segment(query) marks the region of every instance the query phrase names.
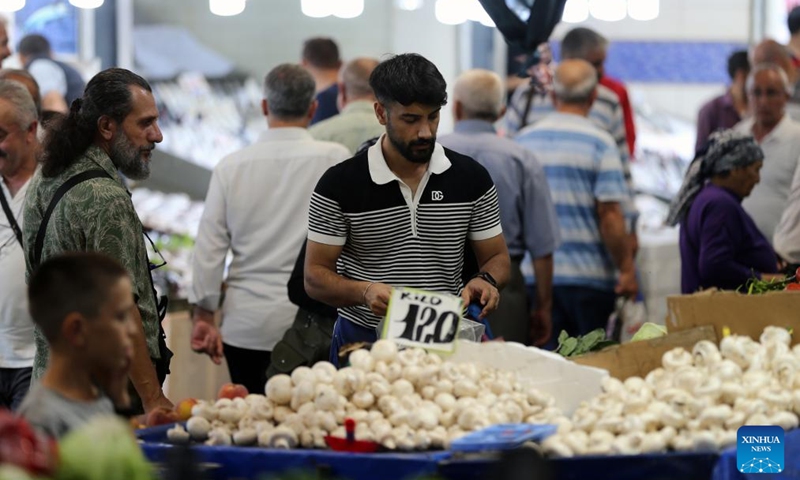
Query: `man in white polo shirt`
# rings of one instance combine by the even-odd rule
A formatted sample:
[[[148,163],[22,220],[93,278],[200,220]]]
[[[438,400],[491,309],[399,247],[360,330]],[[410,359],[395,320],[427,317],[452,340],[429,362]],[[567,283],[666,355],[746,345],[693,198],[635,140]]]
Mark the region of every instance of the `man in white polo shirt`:
[[[417,54],[402,54],[383,62],[371,73],[370,82],[377,99],[375,113],[387,132],[368,150],[328,170],[318,183],[311,199],[305,275],[306,290],[313,298],[339,308],[331,349],[331,361],[336,363],[340,347],[353,342],[376,340],[375,328],[386,311],[392,288],[403,286],[461,295],[466,303],[477,302],[483,307],[481,317],[494,310],[499,302],[499,291],[509,278],[510,261],[500,222],[497,194],[489,172],[473,159],[446,149],[436,142],[440,111],[447,99],[445,81],[434,64]],[[480,271],[464,285],[462,276],[467,240],[473,248]]]
[[[761,233],[774,245],[774,236],[784,210],[790,207],[788,202],[792,181],[800,161],[800,125],[786,113],[787,103],[791,97],[792,88],[785,71],[775,64],[763,63],[754,65],[747,80],[746,86],[752,117],[742,121],[734,127],[737,131],[753,135],[764,154],[764,164],[760,173],[760,181],[749,196],[742,201],[742,206],[753,219]]]
[[[9,80],[0,80],[0,203],[2,207],[0,211],[0,407],[15,410],[29,389],[35,350],[33,332],[34,328],[28,310],[25,276],[26,267],[22,245],[22,212],[27,188],[36,169],[37,133],[37,112],[34,102],[27,90],[22,84]]]
[[[350,156],[343,145],[314,140],[306,129],[316,110],[314,79],[300,65],[284,64],[273,69],[265,79],[265,97],[261,105],[269,127],[254,145],[229,155],[218,164],[213,173],[199,230],[193,258],[193,285],[189,295],[191,303],[195,304],[192,349],[207,353],[218,364],[224,352],[233,382],[243,384],[251,393],[263,392],[272,349],[293,322],[298,309],[289,300],[286,286],[299,251],[306,237],[306,220],[308,213],[308,200],[318,180],[327,169]],[[222,311],[221,333],[215,328],[213,314],[220,307],[221,289],[226,256],[230,250],[234,254],[225,281],[227,285]]]

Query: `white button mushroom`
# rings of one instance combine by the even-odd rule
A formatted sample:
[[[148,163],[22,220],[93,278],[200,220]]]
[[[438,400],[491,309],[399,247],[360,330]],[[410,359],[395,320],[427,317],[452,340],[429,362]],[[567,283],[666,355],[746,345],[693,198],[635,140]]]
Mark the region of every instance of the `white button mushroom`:
[[[296,411],[305,404],[314,400],[315,396],[315,384],[308,380],[303,380],[293,388],[290,401],[290,407]]]
[[[205,441],[208,437],[208,435],[211,430],[211,425],[209,421],[203,417],[191,417],[187,422],[187,430],[193,440],[198,441]]]
[[[317,409],[324,411],[336,411],[340,406],[339,402],[340,398],[339,394],[332,388],[327,388],[321,390],[317,395],[314,402]]]
[[[273,413],[273,418],[274,422],[279,424],[284,422],[290,414],[294,413],[290,407],[281,405],[274,408]]]
[[[479,394],[479,389],[475,382],[470,379],[462,379],[455,382],[454,387],[454,395],[457,397],[475,397]]]
[[[276,405],[288,405],[292,398],[292,390],[293,384],[290,376],[283,374],[277,374],[270,378],[266,384],[265,390],[267,398]]]
[[[350,354],[349,359],[350,365],[354,368],[362,371],[366,373],[372,372],[374,367],[375,361],[369,351],[362,349],[354,351]]]
[[[354,393],[352,400],[353,404],[359,408],[363,409],[367,409],[371,407],[375,402],[375,397],[371,392],[364,390]]]
[[[298,443],[298,438],[296,432],[290,428],[282,426],[279,426],[270,432],[267,441],[267,446],[271,448],[284,449],[288,449],[295,448]]]
[[[335,373],[336,375],[337,370],[335,366],[329,362],[325,361],[318,362],[311,368],[316,377],[318,383],[325,383],[329,384],[332,383]]]
[[[375,361],[382,361],[388,364],[394,361],[398,354],[397,346],[393,341],[381,339],[374,343],[370,352]]]
[[[670,371],[675,371],[682,367],[691,366],[693,359],[691,354],[681,347],[677,347],[665,353],[662,358],[662,364],[665,370]]]
[[[208,435],[208,439],[204,444],[211,446],[228,446],[232,445],[232,440],[231,436],[229,432],[223,429],[212,429]]]
[[[316,376],[310,367],[305,366],[301,366],[294,369],[291,374],[292,385],[299,385],[303,381],[309,381],[316,384]]]
[[[392,385],[392,394],[397,398],[401,399],[406,396],[412,395],[414,392],[414,386],[407,380],[402,378],[395,381]]]
[[[217,408],[208,404],[204,402],[200,402],[192,407],[191,413],[193,417],[200,417],[204,418],[209,422],[216,420],[219,412]]]
[[[768,424],[781,426],[786,431],[794,429],[798,427],[798,416],[788,411],[781,411],[776,413],[769,417]]]
[[[188,444],[190,440],[190,434],[180,424],[176,424],[167,431],[167,437],[170,443],[181,444]]]
[[[241,446],[248,446],[253,445],[257,443],[257,433],[255,429],[251,428],[241,429],[234,433],[232,439],[234,444]]]

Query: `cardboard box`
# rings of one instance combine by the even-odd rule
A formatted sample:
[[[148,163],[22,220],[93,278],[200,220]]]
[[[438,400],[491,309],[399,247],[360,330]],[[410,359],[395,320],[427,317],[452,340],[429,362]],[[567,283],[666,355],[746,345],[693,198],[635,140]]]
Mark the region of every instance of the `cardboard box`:
[[[718,338],[723,338],[723,332],[726,326],[732,334],[747,335],[757,341],[766,326],[776,326],[794,329],[793,344],[800,343],[800,292],[773,292],[757,295],[745,295],[730,291],[721,291],[709,290],[704,292],[688,295],[671,296],[667,298],[668,310],[666,325],[669,332],[676,332],[703,325],[710,325],[714,327]]]
[[[576,363],[608,370],[610,375],[621,380],[636,376],[644,378],[651,371],[662,366],[662,356],[668,351],[678,347],[682,347],[690,351],[696,343],[702,340],[718,341],[713,326],[703,326],[697,328],[689,329],[653,339],[634,342],[609,347],[601,351],[569,358]]]

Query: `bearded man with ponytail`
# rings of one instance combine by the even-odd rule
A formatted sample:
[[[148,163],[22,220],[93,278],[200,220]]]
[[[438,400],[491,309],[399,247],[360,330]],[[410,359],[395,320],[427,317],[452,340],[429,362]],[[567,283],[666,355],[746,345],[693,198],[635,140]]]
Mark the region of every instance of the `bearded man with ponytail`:
[[[101,72],[91,79],[81,97],[72,102],[69,113],[51,126],[44,140],[40,169],[31,181],[25,207],[23,235],[28,278],[45,259],[67,252],[90,251],[106,254],[121,263],[130,272],[136,302],[134,352],[130,359],[131,412],[140,413],[159,407],[172,408],[160,387],[168,370],[170,353],[166,346],[160,322],[166,302],[159,302],[149,273],[154,266],[149,262],[143,229],[121,175],[137,181],[149,177],[152,151],[163,138],[158,125],[158,110],[149,84],[141,77],[125,69],[111,68]],[[37,331],[33,378],[37,379],[44,371],[48,357],[47,343],[41,332]]]

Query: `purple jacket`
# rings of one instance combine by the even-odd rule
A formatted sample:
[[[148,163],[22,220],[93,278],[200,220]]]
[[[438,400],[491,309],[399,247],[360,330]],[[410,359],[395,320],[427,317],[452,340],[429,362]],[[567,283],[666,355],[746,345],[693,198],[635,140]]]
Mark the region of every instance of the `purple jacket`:
[[[763,273],[777,273],[777,258],[770,244],[757,228],[752,219],[741,206],[741,199],[732,192],[709,183],[698,194],[681,224],[680,235],[680,246],[682,273],[682,292],[686,294],[693,293],[701,289],[716,287],[721,289],[732,290],[744,284],[754,273],[759,277]]]

